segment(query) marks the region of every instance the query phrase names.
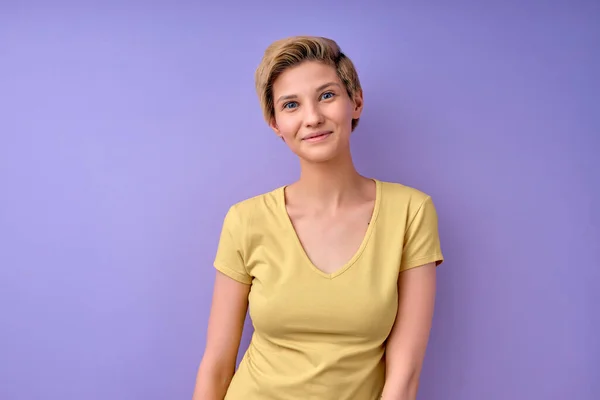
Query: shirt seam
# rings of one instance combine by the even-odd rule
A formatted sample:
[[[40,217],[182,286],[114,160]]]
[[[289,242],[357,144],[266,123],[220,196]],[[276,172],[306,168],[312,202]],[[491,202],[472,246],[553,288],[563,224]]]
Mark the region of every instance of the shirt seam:
[[[417,216],[423,208],[426,202],[431,199],[431,196],[426,196],[426,197],[421,203],[412,217],[410,221],[405,230],[404,234],[406,235],[406,234],[412,226],[412,225],[416,219]]]

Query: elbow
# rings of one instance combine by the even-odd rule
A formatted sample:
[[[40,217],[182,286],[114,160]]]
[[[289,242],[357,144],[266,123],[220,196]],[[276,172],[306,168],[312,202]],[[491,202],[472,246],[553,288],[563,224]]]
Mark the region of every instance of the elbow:
[[[203,359],[199,367],[193,396],[191,400],[223,400],[233,376],[234,368],[224,363],[216,362],[212,362],[206,359]]]
[[[419,376],[416,372],[413,376],[411,376],[406,384],[406,391],[407,395],[406,399],[409,400],[416,400],[419,386]]]
[[[397,371],[387,374],[383,394],[383,399],[398,400],[416,400],[420,381],[420,368],[415,366],[413,367],[404,369],[403,371]]]

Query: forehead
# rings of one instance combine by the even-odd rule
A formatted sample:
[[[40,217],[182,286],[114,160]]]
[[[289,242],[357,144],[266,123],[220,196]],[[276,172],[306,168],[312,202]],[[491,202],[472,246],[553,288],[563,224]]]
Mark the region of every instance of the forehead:
[[[341,83],[334,67],[320,62],[312,61],[306,61],[295,66],[287,68],[284,72],[280,74],[273,84],[273,94],[276,96],[280,94],[287,94],[307,92],[312,92],[318,87],[326,83],[331,82]]]

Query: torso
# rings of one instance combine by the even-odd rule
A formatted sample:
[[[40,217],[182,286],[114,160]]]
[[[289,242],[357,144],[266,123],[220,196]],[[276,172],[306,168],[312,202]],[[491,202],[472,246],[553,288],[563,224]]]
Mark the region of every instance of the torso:
[[[402,260],[404,237],[410,216],[416,211],[427,195],[405,186],[376,181],[375,199],[366,195],[364,200],[331,218],[303,212],[302,208],[286,207],[285,187],[237,204],[229,221],[242,223],[231,231],[240,247],[224,249],[216,263],[221,271],[235,278],[250,281],[249,312],[255,330],[250,345],[228,389],[226,400],[300,399],[305,400],[375,400],[380,396],[385,379],[385,343],[395,320],[398,303],[397,282]],[[235,251],[244,262],[244,266],[232,271],[236,258],[228,258]]]

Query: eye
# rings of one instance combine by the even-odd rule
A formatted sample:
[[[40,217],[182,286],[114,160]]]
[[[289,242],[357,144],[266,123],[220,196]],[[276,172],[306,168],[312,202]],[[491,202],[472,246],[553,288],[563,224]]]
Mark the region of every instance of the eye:
[[[283,109],[293,109],[297,107],[297,102],[293,101],[289,102],[288,102],[283,105]]]
[[[336,95],[332,92],[326,92],[322,94],[321,98],[325,100],[333,98]]]

